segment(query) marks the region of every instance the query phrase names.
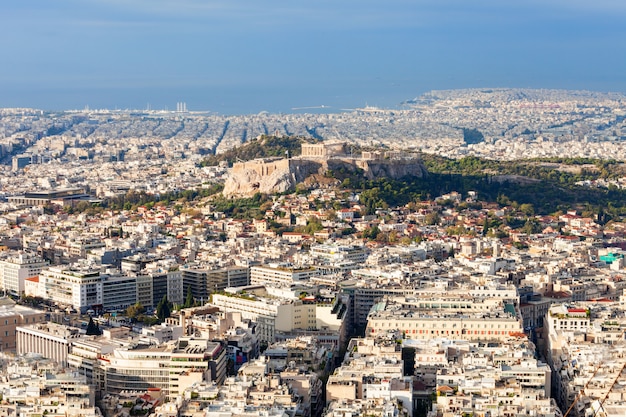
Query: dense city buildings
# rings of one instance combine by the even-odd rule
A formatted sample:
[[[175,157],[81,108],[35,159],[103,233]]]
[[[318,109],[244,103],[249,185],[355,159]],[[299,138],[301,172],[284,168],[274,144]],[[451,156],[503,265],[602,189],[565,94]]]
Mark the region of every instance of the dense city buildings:
[[[315,415],[364,410],[382,410],[409,415],[443,415],[491,410],[492,415],[531,413],[555,416],[573,404],[580,416],[587,408],[620,411],[619,386],[610,381],[620,375],[619,360],[625,334],[619,323],[623,315],[623,249],[617,246],[600,247],[597,239],[581,239],[577,236],[602,227],[573,212],[557,218],[536,216],[545,226],[541,232],[522,235],[512,230],[506,240],[482,232],[488,210],[477,205],[472,213],[431,203],[431,210],[440,210],[440,223],[428,224],[419,209],[391,209],[379,215],[323,220],[330,231],[350,225],[356,230],[376,226],[400,239],[418,231],[420,239],[382,244],[349,234],[323,239],[286,239],[258,226],[259,220],[237,220],[210,212],[194,214],[201,227],[178,213],[155,207],[88,217],[77,213],[58,220],[63,228],[39,236],[32,223],[23,229],[21,239],[32,252],[6,252],[6,260],[22,259],[23,266],[31,260],[42,270],[24,280],[23,300],[40,298],[49,304],[49,311],[27,318],[28,307],[14,306],[15,343],[4,346],[20,355],[39,354],[81,373],[93,387],[97,401],[152,390],[184,412],[235,407],[225,389],[247,395],[258,411],[272,404]],[[596,350],[604,357],[616,356],[609,367],[596,370],[606,376],[604,384],[587,385],[589,401],[578,401],[574,395],[586,378],[570,379],[583,369],[568,359],[571,347],[580,341],[609,347]],[[307,197],[282,196],[271,204],[286,208],[296,217],[312,215]],[[138,320],[147,307],[152,317],[163,312],[163,298],[173,303],[164,318],[168,325],[150,327]],[[32,242],[37,240],[58,255],[45,262]],[[449,233],[454,218],[463,219],[466,235]],[[225,239],[207,239],[206,230],[225,231]],[[87,334],[90,320],[98,324],[103,335]],[[457,193],[439,201],[455,200],[459,207],[465,200]],[[566,236],[552,229],[557,222],[572,233]],[[330,198],[331,190],[317,194],[318,199]],[[273,392],[262,401],[255,392]],[[111,227],[126,230],[111,237]],[[578,300],[596,303],[581,308]],[[606,231],[614,238],[619,227]],[[253,369],[256,377],[242,378]],[[349,339],[362,331],[363,338]],[[281,386],[280,381],[289,381],[290,387]]]
[[[350,144],[411,150],[453,158],[471,155],[497,160],[542,157],[570,157],[623,159],[619,141],[626,137],[622,95],[582,91],[500,89],[433,91],[406,103],[406,108],[397,110],[363,109],[342,113],[278,115],[268,114],[229,116],[157,111],[130,112],[109,110],[76,111],[52,115],[34,109],[3,109],[0,113],[0,154],[10,156],[18,149],[28,150],[29,159],[22,155],[14,170],[8,166],[2,179],[3,193],[11,204],[23,206],[49,202],[63,206],[73,204],[89,195],[93,198],[107,198],[129,190],[158,193],[204,186],[225,173],[224,167],[202,167],[198,165],[207,154],[223,152],[252,138],[274,134],[340,141]],[[302,154],[308,157],[329,156],[327,149],[309,145]],[[464,131],[475,128],[485,139],[476,143],[465,143]]]
[[[618,142],[624,136],[623,97],[610,94],[546,92],[544,96],[533,90],[434,91],[396,111],[371,109],[339,114],[295,115],[281,122],[278,115],[227,116],[147,111],[140,115],[114,111],[60,113],[54,117],[34,110],[2,110],[0,121],[6,175],[0,178],[0,290],[0,353],[2,372],[0,413],[8,417],[49,415],[94,416],[152,415],[156,417],[269,416],[519,416],[621,416],[625,413],[626,285],[626,228],[617,206],[598,208],[580,204],[550,212],[480,190],[454,190],[451,173],[438,177],[451,186],[439,195],[426,192],[402,205],[371,198],[377,193],[393,194],[396,183],[371,177],[373,187],[349,187],[358,177],[334,178],[358,166],[386,160],[385,170],[408,161],[421,166],[415,151],[457,157],[472,155],[498,159],[556,155],[620,157]],[[295,190],[236,199],[216,194],[233,171],[228,162],[205,167],[204,154],[219,153],[274,130],[336,140],[302,145],[302,157],[285,154],[289,167],[328,163],[330,157],[349,160],[296,185]],[[263,171],[264,179],[280,176],[281,155],[239,164]],[[480,130],[485,140],[467,144],[464,128]],[[356,144],[367,145],[355,156]]]

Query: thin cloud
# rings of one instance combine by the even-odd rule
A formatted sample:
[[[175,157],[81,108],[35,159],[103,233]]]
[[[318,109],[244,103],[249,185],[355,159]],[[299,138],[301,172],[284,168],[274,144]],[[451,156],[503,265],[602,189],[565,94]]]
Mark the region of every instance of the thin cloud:
[[[135,20],[127,20],[105,19],[70,19],[65,23],[72,25],[85,27],[92,28],[130,28],[145,27],[154,26],[154,22]]]
[[[364,1],[358,2],[349,0],[340,2],[323,1],[310,3],[296,3],[289,1],[272,1],[268,2],[248,1],[208,1],[184,0],[175,2],[162,0],[135,0],[131,2],[120,0],[101,0],[96,3],[110,12],[128,13],[148,19],[152,18],[183,19],[192,22],[206,20],[221,22],[235,22],[251,28],[272,26],[289,27],[302,24],[315,26],[320,30],[326,30],[330,28],[375,28],[393,25],[414,26],[433,18],[427,10],[420,11],[413,2],[402,1],[380,2]]]

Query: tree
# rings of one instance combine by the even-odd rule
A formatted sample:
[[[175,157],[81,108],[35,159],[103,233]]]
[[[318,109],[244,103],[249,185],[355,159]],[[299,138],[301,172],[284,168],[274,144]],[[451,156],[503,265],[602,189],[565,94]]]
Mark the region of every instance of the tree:
[[[438,224],[442,220],[441,219],[438,212],[434,211],[427,214],[424,219],[425,224],[430,225],[434,225]]]
[[[101,335],[102,333],[98,325],[94,322],[92,317],[91,316],[86,330],[86,335]]]
[[[129,318],[134,319],[135,319],[141,314],[145,312],[145,308],[143,306],[140,302],[137,302],[137,303],[131,306],[126,309],[126,314]]]
[[[185,302],[183,307],[185,308],[189,308],[194,306],[194,300],[191,288],[191,286],[188,286],[188,288]]]
[[[527,215],[527,216],[531,216],[534,215],[535,211],[533,205],[528,203],[523,203],[525,204],[521,204],[519,208],[521,212]]]
[[[362,233],[362,237],[365,239],[370,239],[375,240],[378,236],[380,232],[380,231],[377,225],[375,225],[370,228],[366,228]]]
[[[165,321],[165,319],[169,317],[171,313],[171,307],[166,295],[165,294],[159,303],[158,302],[156,313],[157,311],[157,316],[161,322]]]
[[[524,233],[529,234],[534,234],[539,233],[542,231],[542,227],[538,220],[534,218],[528,218],[525,223],[523,227],[521,229]]]
[[[319,218],[312,216],[307,220],[307,224],[305,227],[304,232],[308,234],[312,234],[323,229],[323,226]]]
[[[487,234],[489,230],[489,218],[487,217],[485,217],[483,224],[482,236],[487,236]]]

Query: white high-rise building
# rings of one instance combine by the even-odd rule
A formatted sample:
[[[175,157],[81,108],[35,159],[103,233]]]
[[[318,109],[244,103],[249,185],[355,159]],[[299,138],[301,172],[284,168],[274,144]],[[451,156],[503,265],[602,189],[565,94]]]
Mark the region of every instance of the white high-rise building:
[[[35,254],[21,252],[7,258],[0,260],[0,285],[4,291],[13,295],[18,296],[22,295],[25,290],[25,280],[30,277],[37,276],[49,263]]]
[[[102,287],[103,283],[101,278],[99,269],[76,269],[67,267],[52,267],[41,272],[39,283],[40,289],[39,293],[44,295],[45,298],[52,300],[65,306],[72,306],[83,313],[95,306],[103,304],[103,291]]]
[[[51,267],[42,271],[40,275],[38,293],[66,307],[70,306],[84,313],[90,309],[99,310],[117,310],[124,309],[136,303],[138,299],[138,286],[137,277],[123,275],[116,271],[110,271],[102,272],[98,269],[82,269],[70,267]]]

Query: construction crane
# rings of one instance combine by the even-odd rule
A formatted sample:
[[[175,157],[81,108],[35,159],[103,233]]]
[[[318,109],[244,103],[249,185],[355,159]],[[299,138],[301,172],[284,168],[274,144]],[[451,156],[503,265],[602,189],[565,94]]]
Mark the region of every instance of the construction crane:
[[[605,361],[601,361],[595,369],[593,373],[582,388],[581,389],[578,394],[573,401],[570,406],[567,410],[563,417],[567,417],[570,413],[573,408],[580,399],[584,394],[585,390],[588,386],[591,381],[593,380],[599,369],[603,366],[604,362]]]
[[[574,400],[566,412],[562,417],[567,417],[570,413],[574,406],[584,394],[585,390],[589,384],[594,378],[598,371],[604,364],[604,362],[602,362],[595,368],[594,372]],[[619,379],[620,376],[626,367],[626,362],[623,363],[611,385],[604,395],[597,410],[594,412],[594,416],[597,414],[598,410],[602,409],[604,402],[613,388]]]
[[[602,409],[603,411],[603,405],[606,399],[619,379],[622,373],[626,367],[626,362],[624,363],[623,363],[613,381],[611,385],[604,395],[602,399],[599,404],[599,406],[596,410],[593,415],[595,417],[599,410]]]

